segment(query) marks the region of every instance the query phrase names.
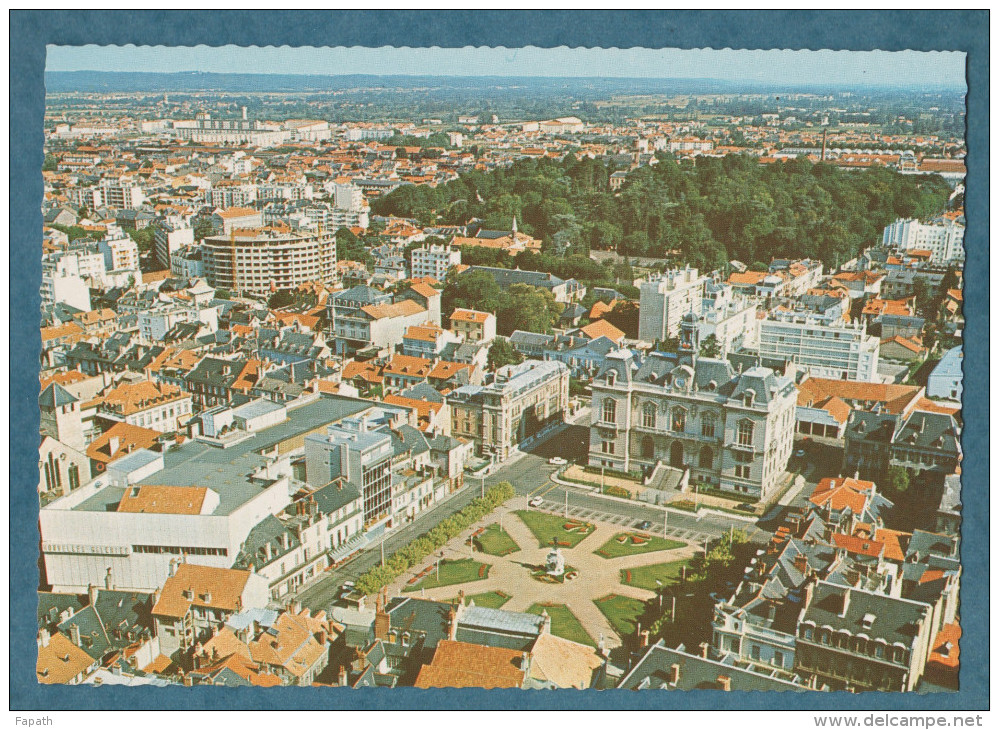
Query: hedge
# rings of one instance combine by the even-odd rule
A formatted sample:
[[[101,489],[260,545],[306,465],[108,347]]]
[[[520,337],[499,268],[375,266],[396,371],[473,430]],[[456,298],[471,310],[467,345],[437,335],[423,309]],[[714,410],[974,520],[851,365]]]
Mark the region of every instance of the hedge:
[[[359,577],[356,582],[356,589],[366,595],[374,594],[406,571],[443,546],[470,526],[490,513],[497,507],[512,498],[515,493],[513,486],[507,482],[503,482],[487,489],[484,497],[476,498],[462,510],[446,518],[427,532],[400,549],[385,561],[385,566],[379,565],[371,569]]]

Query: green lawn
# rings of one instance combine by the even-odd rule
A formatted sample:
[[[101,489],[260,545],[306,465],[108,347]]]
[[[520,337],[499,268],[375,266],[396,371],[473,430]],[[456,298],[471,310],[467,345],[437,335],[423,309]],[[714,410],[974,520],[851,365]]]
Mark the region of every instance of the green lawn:
[[[602,598],[595,600],[595,604],[608,620],[616,632],[622,639],[632,634],[636,629],[637,619],[645,612],[645,604],[640,600],[615,594],[611,594]]]
[[[488,575],[489,566],[467,558],[454,561],[441,561],[438,579],[436,570],[431,571],[426,577],[414,584],[405,586],[404,592],[410,592],[422,589],[430,589],[450,585],[463,583],[485,579]]]
[[[686,543],[633,532],[624,532],[616,535],[594,552],[599,556],[607,559],[656,551],[672,550],[683,547]],[[633,536],[645,540],[639,544],[634,544]]]
[[[586,631],[579,620],[565,604],[556,604],[534,603],[526,612],[539,615],[546,610],[551,619],[551,633],[562,638],[582,644],[595,647],[596,644]]]
[[[501,529],[497,522],[488,526],[483,533],[475,538],[477,547],[480,551],[490,555],[499,556],[504,556],[520,550],[519,546],[507,532]]]
[[[481,607],[498,609],[510,600],[511,596],[501,591],[497,590],[468,596],[465,597],[466,606],[469,601],[474,601],[475,605]]]
[[[540,547],[552,546],[554,542],[563,547],[574,547],[593,531],[593,524],[582,521],[536,511],[520,510],[515,513],[538,539]],[[586,526],[585,530],[566,531],[563,527],[568,524]]]
[[[621,583],[634,586],[655,592],[658,587],[656,583],[657,579],[665,585],[681,581],[681,567],[689,563],[689,559],[650,565],[620,570],[620,579]]]

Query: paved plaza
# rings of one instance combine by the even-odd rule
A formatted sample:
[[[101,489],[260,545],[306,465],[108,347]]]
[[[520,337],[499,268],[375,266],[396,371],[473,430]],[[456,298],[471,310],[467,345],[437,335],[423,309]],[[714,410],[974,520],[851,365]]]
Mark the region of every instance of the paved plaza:
[[[596,644],[602,639],[609,650],[620,646],[623,641],[593,601],[609,594],[615,594],[644,601],[654,598],[654,592],[620,583],[621,570],[691,558],[701,547],[688,541],[682,547],[608,559],[595,554],[606,542],[633,526],[598,521],[592,518],[581,518],[594,524],[596,528],[574,547],[560,547],[566,564],[579,572],[578,576],[563,583],[546,583],[531,577],[532,567],[543,566],[551,547],[540,547],[537,537],[511,509],[504,507],[448,543],[443,550],[445,560],[456,560],[472,556],[467,540],[473,532],[490,524],[501,522],[503,528],[521,549],[503,557],[474,551],[474,560],[491,566],[485,579],[427,589],[416,594],[435,600],[452,600],[462,591],[466,596],[498,590],[512,597],[503,606],[504,610],[525,611],[535,603],[563,604],[570,609]],[[398,578],[389,588],[389,594],[400,594],[411,578],[434,564],[436,558],[430,558]],[[554,514],[562,515],[562,511],[550,510]]]

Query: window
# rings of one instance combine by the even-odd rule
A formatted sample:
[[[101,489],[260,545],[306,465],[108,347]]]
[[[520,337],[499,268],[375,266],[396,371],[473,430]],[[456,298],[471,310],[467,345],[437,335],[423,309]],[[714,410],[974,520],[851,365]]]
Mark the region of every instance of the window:
[[[711,438],[715,436],[716,422],[714,414],[706,413],[701,418],[701,427],[702,436]]]
[[[746,479],[750,478],[751,474],[751,465],[747,464],[740,464],[735,466],[735,476],[738,478],[742,478]]]
[[[613,441],[603,441],[601,447],[602,453],[607,454],[615,454],[615,445]]]
[[[685,429],[686,419],[686,411],[679,407],[675,407],[672,412],[671,429],[676,432],[681,432]]]
[[[616,421],[616,401],[612,398],[607,398],[603,401],[602,414],[601,420],[604,422],[615,423]]]
[[[704,469],[708,469],[712,468],[713,460],[713,453],[711,448],[707,446],[703,446],[699,453],[698,467]]]
[[[752,422],[748,420],[743,420],[739,422],[737,430],[737,436],[738,444],[742,446],[752,446],[753,442],[753,436],[754,426]]]
[[[751,649],[751,656],[754,661],[759,661],[761,655],[759,646],[754,645]]]
[[[779,651],[775,651],[774,656],[774,661],[774,665],[783,667],[784,661],[783,653]]]
[[[76,463],[69,466],[68,471],[69,485],[71,490],[77,489],[80,485],[79,471],[79,467]]]
[[[653,402],[648,402],[643,405],[642,414],[642,425],[646,428],[656,428],[657,412],[656,406]]]

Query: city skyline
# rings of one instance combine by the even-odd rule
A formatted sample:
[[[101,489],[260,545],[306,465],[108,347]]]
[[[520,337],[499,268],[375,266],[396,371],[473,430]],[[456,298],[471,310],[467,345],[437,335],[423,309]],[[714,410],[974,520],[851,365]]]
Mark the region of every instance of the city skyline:
[[[47,46],[46,72],[128,72],[256,74],[344,75],[470,77],[700,79],[790,85],[820,84],[835,78],[835,85],[857,84],[871,87],[940,86],[965,86],[965,53],[954,51],[883,51],[683,49],[647,49],[466,47],[462,48],[260,47],[221,46],[217,47]]]

